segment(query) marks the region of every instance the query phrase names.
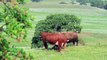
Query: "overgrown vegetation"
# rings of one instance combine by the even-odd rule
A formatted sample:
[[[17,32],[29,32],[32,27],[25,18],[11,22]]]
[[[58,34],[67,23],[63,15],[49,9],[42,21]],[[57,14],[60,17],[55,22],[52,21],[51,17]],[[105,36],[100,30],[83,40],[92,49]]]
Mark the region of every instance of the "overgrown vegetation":
[[[15,42],[17,41],[12,41],[15,46],[20,47],[24,47],[23,49],[29,53],[29,52],[33,55],[35,59],[33,60],[51,60],[49,59],[54,60],[72,60],[70,59],[75,60],[107,60],[107,52],[106,54],[107,50],[107,25],[106,27],[107,21],[107,11],[103,9],[99,9],[95,7],[85,6],[75,5],[67,4],[63,5],[63,8],[60,8],[58,4],[60,3],[57,1],[63,1],[61,0],[44,0],[46,1],[37,4],[33,3],[32,5],[32,3],[28,5],[27,4],[27,8],[29,5],[30,7],[34,6],[38,6],[38,7],[33,7],[34,10],[31,10],[32,13],[35,17],[36,15],[36,18],[33,25],[35,26],[36,23],[40,20],[44,20],[46,16],[50,14],[63,13],[70,14],[74,14],[82,19],[81,26],[82,24],[82,28],[83,27],[79,37],[84,41],[86,45],[84,46],[78,45],[80,46],[70,46],[62,50],[61,53],[59,53],[53,50],[45,50],[44,48],[38,49],[39,48],[35,49],[36,48],[32,49],[28,48],[29,46],[30,48],[31,38],[33,35],[34,29],[30,29],[29,33],[28,31],[28,36],[27,41],[29,42],[24,42],[24,41],[20,43]],[[40,5],[44,6],[45,7],[41,7]],[[38,8],[39,6],[41,8]],[[58,2],[57,4],[55,3]],[[52,5],[54,6],[49,6]],[[66,1],[68,0],[64,0]],[[35,28],[34,26],[33,28]]]
[[[89,0],[89,2],[91,5],[92,6],[100,8],[104,8],[104,4],[105,6],[104,2],[106,1],[100,0]]]
[[[58,32],[71,31],[79,32],[80,33],[81,32],[81,28],[80,24],[81,20],[79,18],[74,15],[62,14],[56,14],[48,16],[47,16],[45,20],[43,20],[39,21],[36,25],[35,32],[34,36],[32,40],[32,45],[34,46],[35,43],[37,47],[39,47],[43,45],[41,41],[41,40],[40,36],[41,32]]]
[[[68,4],[65,2],[61,2],[58,4]]]
[[[79,5],[87,5],[85,4],[90,3],[91,6],[95,7],[107,9],[105,8],[107,4],[107,1],[105,0],[75,0],[81,4]]]
[[[34,2],[39,2],[43,0],[30,0]]]
[[[21,2],[23,2],[22,0],[14,1],[16,0],[11,1],[11,3],[4,2],[6,1],[4,0],[2,1],[3,5],[4,6],[1,6],[2,11],[1,9],[0,12],[0,26],[1,24],[0,29],[0,60],[14,60],[18,59],[23,60],[29,60],[33,59],[33,56],[30,54],[27,56],[26,52],[22,49],[15,48],[14,46],[10,46],[10,43],[12,42],[8,42],[9,40],[9,38],[11,38],[19,41],[18,42],[22,41],[21,40],[26,38],[27,34],[27,28],[30,28],[32,24],[33,23],[31,23],[33,19],[32,18],[32,17],[29,12],[28,9],[23,7],[19,6],[19,2],[21,5]]]
[[[75,0],[81,4],[79,5],[86,5],[86,3],[90,0]]]

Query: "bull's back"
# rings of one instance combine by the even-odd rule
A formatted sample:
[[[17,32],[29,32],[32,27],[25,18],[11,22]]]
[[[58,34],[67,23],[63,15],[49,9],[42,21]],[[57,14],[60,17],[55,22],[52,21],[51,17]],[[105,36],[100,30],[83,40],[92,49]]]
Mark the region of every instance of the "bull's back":
[[[61,33],[52,33],[44,32],[40,35],[42,35],[42,39],[47,41],[51,43],[56,43],[58,41],[66,42],[67,40],[67,38]]]
[[[74,32],[64,32],[63,34],[65,35],[68,40],[73,41],[78,39],[78,33]]]
[[[75,39],[78,38],[78,33],[74,32],[73,35],[74,40]]]

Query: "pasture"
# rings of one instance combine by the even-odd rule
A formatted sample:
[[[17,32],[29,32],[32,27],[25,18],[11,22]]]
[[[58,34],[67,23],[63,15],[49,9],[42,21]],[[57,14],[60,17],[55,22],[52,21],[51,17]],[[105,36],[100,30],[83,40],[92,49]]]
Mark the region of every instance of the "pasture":
[[[29,29],[28,36],[26,39],[19,43],[16,43],[18,42],[14,40],[10,40],[12,43],[11,44],[16,46],[18,48],[22,48],[29,53],[31,53],[34,57],[35,59],[33,60],[107,60],[107,25],[106,27],[107,23],[107,10],[101,9],[94,7],[86,6],[82,5],[82,6],[79,5],[65,4],[62,5],[56,2],[56,0],[55,1],[54,3],[53,0],[51,1],[53,2],[49,1],[47,2],[33,3],[29,3],[24,6],[31,8],[30,9],[30,11],[33,16],[35,16],[35,20],[31,23],[33,23],[33,28]],[[82,21],[81,22],[82,27],[83,25],[82,31],[79,35],[79,38],[84,41],[85,45],[84,46],[80,44],[78,45],[80,46],[70,46],[65,48],[67,49],[63,49],[61,53],[57,52],[53,50],[46,50],[43,48],[36,48],[30,49],[31,45],[31,40],[33,36],[35,28],[35,24],[40,20],[42,20],[46,18],[46,16],[50,15],[51,14],[60,14],[58,13],[65,14],[73,14],[79,17]]]

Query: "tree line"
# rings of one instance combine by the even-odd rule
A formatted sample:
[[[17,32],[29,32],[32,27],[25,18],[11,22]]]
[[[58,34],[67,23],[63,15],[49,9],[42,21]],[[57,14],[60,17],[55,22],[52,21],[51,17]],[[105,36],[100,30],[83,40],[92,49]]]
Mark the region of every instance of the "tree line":
[[[77,0],[75,1],[80,3],[80,5],[87,5],[87,3],[90,3],[91,6],[101,8],[107,9],[107,0]]]
[[[80,5],[87,5],[87,3],[90,3],[91,6],[101,8],[107,9],[107,0],[71,0],[74,5],[74,2],[79,2]],[[30,1],[37,2],[44,1],[42,0],[32,0]]]

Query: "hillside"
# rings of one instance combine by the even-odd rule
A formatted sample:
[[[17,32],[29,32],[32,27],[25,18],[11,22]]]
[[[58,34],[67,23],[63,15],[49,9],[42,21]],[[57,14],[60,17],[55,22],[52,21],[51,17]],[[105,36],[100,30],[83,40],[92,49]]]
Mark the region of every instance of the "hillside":
[[[60,1],[58,2],[63,1],[61,0],[47,0],[47,2],[45,1],[37,3],[29,3],[26,5],[25,6],[30,8],[30,11],[33,16],[35,16],[35,20],[31,23],[33,23],[33,28],[29,30],[27,39],[25,39],[27,40],[20,43],[15,42],[17,41],[11,41],[13,42],[12,45],[14,44],[15,46],[23,48],[24,46],[24,48],[28,53],[32,53],[33,57],[34,55],[35,60],[72,60],[70,59],[75,60],[107,60],[107,52],[106,54],[107,50],[107,26],[106,28],[107,22],[107,11],[103,9],[98,8],[89,6],[85,6],[83,5],[81,6],[77,4],[76,5],[68,4],[60,4],[56,2]],[[79,38],[84,41],[85,45],[84,46],[80,44],[78,45],[80,46],[70,46],[65,49],[60,53],[57,52],[53,50],[45,50],[44,48],[38,49],[39,48],[30,49],[30,46],[31,40],[33,36],[35,28],[35,26],[37,22],[46,18],[46,16],[50,15],[51,14],[73,14],[79,17],[82,21],[81,20],[81,24],[83,27],[82,31],[79,35]],[[63,0],[64,1],[66,0]]]
[[[91,29],[103,29],[104,28],[103,32],[104,31],[105,32],[107,28],[106,27],[102,27],[103,26],[95,23],[101,23],[102,24],[103,22],[104,26],[106,26],[107,21],[106,23],[105,20],[106,22],[107,11],[106,10],[94,7],[86,6],[75,5],[69,4],[61,5],[61,4],[50,6],[53,4],[49,5],[51,4],[48,5],[48,3],[46,7],[45,4],[39,4],[38,2],[39,6],[35,3],[32,4],[35,4],[31,6],[35,6],[31,8],[30,7],[31,12],[36,16],[37,14],[37,16],[41,16],[42,17],[40,18],[45,17],[50,14],[63,13],[68,14],[72,14],[76,15],[82,19],[82,24],[84,27],[84,29],[88,29],[89,26]],[[91,27],[94,25],[94,28]],[[40,20],[42,20],[41,18]],[[42,5],[44,6],[41,6]]]

